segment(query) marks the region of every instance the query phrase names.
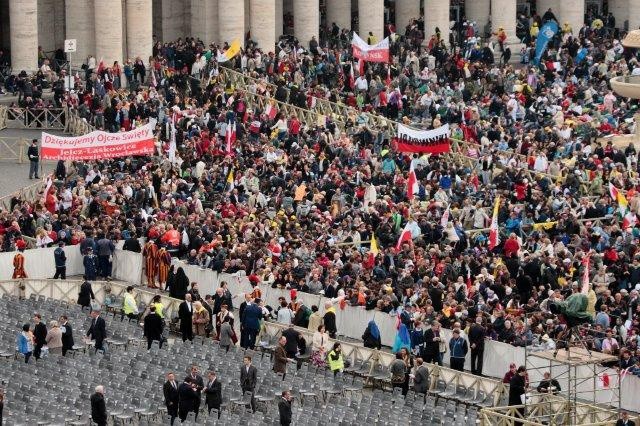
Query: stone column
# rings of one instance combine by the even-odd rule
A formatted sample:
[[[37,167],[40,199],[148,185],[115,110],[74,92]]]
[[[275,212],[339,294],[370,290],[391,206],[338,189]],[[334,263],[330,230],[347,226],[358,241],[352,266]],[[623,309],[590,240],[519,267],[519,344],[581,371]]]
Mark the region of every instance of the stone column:
[[[244,21],[245,34],[251,27],[251,0],[243,0],[244,2]],[[239,0],[238,3],[242,2]]]
[[[200,38],[207,47],[210,43],[218,41],[218,0],[191,0],[191,35]]]
[[[96,55],[95,49],[94,12],[94,0],[66,0],[65,4],[66,16],[66,39],[76,39],[77,43],[77,52],[69,54],[72,66],[78,66],[85,62],[89,55]],[[99,62],[99,57],[95,59]]]
[[[126,0],[126,12],[127,58],[133,61],[139,56],[147,65],[149,58],[152,54],[153,46],[153,31],[152,0]]]
[[[65,2],[61,1],[55,2],[54,11],[54,40],[56,48],[61,48],[64,44],[65,36],[66,32],[65,30],[66,26],[65,7]]]
[[[335,22],[339,28],[351,29],[351,21],[352,7],[351,0],[327,0],[326,5],[327,27],[331,29],[332,23]]]
[[[558,18],[560,21],[560,29],[562,29],[565,22],[568,22],[572,29],[575,36],[577,36],[584,23],[585,5],[585,0],[563,0],[560,3],[560,15]]]
[[[496,33],[501,26],[505,30],[507,37],[507,43],[513,43],[518,41],[516,34],[516,23],[517,15],[516,0],[491,0],[492,32]]]
[[[609,12],[611,12],[615,18],[616,22],[616,27],[623,29],[625,28],[625,21],[629,21],[629,0],[609,0]]]
[[[283,15],[284,13],[283,0],[275,0],[275,28],[276,40],[278,40],[280,36],[282,36],[284,32],[283,26],[284,24]]]
[[[187,14],[186,0],[161,0],[162,2],[161,18],[162,34],[162,40],[165,42],[171,42],[175,41],[179,38],[185,37],[185,17]]]
[[[427,43],[431,36],[436,33],[436,27],[440,30],[441,36],[447,46],[449,45],[450,7],[450,0],[424,0],[425,40],[426,38]]]
[[[276,36],[276,4],[275,0],[251,0],[251,5],[250,10],[251,32],[252,38],[264,52],[275,52]]]
[[[559,6],[557,0],[537,0],[536,5],[536,9],[539,16],[542,17],[546,13],[549,8],[551,8],[553,13],[555,14],[558,19],[560,19],[558,15],[559,13]]]
[[[468,21],[476,21],[479,31],[480,29],[480,34],[484,34],[485,28],[489,22],[490,8],[490,4],[491,0],[475,0],[471,1],[465,1],[465,15]]]
[[[244,47],[245,25],[244,7],[238,7],[238,0],[218,0],[218,19],[219,41],[222,42],[228,42],[230,43],[237,39]]]
[[[294,27],[294,35],[303,47],[309,47],[309,42],[314,36],[319,43],[319,33],[320,19],[319,0],[296,0],[293,5]]]
[[[122,66],[123,60],[123,21],[122,0],[96,0],[94,3],[95,34],[96,54],[95,56],[98,64],[102,58],[106,67],[112,66],[114,61],[118,61]]]
[[[395,0],[395,16],[396,32],[399,34],[404,34],[406,27],[412,19],[416,19],[420,17],[420,0]]]
[[[28,71],[35,71],[38,67],[38,0],[10,0],[9,5],[10,25],[11,57],[12,69],[14,73],[18,73],[23,70]]]
[[[38,0],[38,18],[37,23],[38,41],[38,45],[42,47],[45,52],[53,51],[56,49],[55,40],[55,0]]]
[[[366,41],[370,31],[380,41],[384,38],[384,0],[358,0],[359,36]]]
[[[640,29],[640,2],[636,0],[629,0],[628,8],[629,30],[635,30]]]

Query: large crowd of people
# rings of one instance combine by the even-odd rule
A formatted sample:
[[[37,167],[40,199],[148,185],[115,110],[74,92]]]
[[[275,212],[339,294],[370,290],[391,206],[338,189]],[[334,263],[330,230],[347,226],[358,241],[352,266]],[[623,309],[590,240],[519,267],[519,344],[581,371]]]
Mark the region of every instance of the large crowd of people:
[[[126,240],[124,248],[144,252],[148,285],[170,291],[173,297],[192,298],[187,277],[170,267],[172,257],[220,272],[245,271],[257,290],[247,296],[248,305],[259,298],[260,285],[322,295],[335,302],[398,315],[402,331],[411,338],[396,348],[405,367],[396,377],[404,384],[415,354],[427,362],[441,363],[447,351],[455,368],[470,350],[473,373],[482,374],[482,354],[486,339],[550,349],[558,347],[567,326],[549,306],[581,292],[587,280],[587,310],[594,319],[589,329],[582,329],[589,347],[619,356],[621,367],[640,373],[640,268],[638,212],[638,152],[633,144],[618,147],[610,136],[634,133],[637,101],[614,95],[607,82],[614,76],[640,74],[637,53],[622,46],[623,33],[610,20],[596,17],[579,29],[564,28],[551,42],[539,65],[533,64],[535,29],[554,17],[551,11],[519,21],[522,63],[509,62],[497,34],[489,40],[468,22],[448,42],[428,33],[421,44],[420,19],[397,31],[391,25],[391,64],[365,63],[361,75],[340,29],[328,29],[328,39],[302,44],[285,36],[274,52],[250,42],[232,61],[218,64],[216,54],[228,48],[191,38],[155,45],[147,70],[130,60],[121,69],[89,61],[86,80],[77,76],[74,90],[67,92],[54,80],[55,105],[72,108],[98,129],[127,131],[155,118],[158,150],[152,156],[98,161],[58,162],[51,191],[34,201],[13,197],[10,210],[0,212],[1,250],[16,250],[23,235],[34,238],[37,246],[78,245],[89,265],[88,277],[109,276],[110,241]],[[417,128],[433,129],[449,123],[453,137],[468,142],[456,153],[430,156],[397,152],[388,127],[375,127],[366,112]],[[247,101],[248,94],[220,75],[223,65],[251,77],[250,92],[311,110],[320,98],[352,107],[347,115],[310,123],[272,107],[261,110]],[[316,312],[292,299],[272,314],[282,322],[299,324],[335,336],[330,324],[310,320]],[[490,249],[489,228],[496,202],[500,244]],[[324,341],[314,351],[316,362],[333,364]],[[380,347],[376,323],[367,327],[370,347]],[[255,329],[243,329],[242,347],[255,345]],[[415,170],[419,191],[407,193],[409,169]],[[221,313],[225,290],[202,301],[220,300],[213,315]],[[440,338],[439,326],[455,330],[450,343]],[[403,229],[412,229],[412,240],[397,243]],[[610,185],[626,197],[625,207],[611,194]],[[211,334],[203,324],[193,327],[197,334]],[[232,144],[226,140],[230,125],[236,130]],[[227,326],[225,343],[236,344]],[[20,103],[38,102],[25,95]],[[133,241],[145,237],[144,248]]]

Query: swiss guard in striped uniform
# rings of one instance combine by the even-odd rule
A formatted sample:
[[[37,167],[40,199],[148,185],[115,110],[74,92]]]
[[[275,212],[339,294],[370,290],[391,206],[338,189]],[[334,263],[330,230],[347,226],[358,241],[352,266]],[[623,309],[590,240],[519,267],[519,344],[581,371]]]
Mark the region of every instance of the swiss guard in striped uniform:
[[[160,289],[166,288],[166,284],[168,276],[169,268],[172,260],[171,255],[165,247],[161,247],[158,252],[157,258],[158,276],[159,285]]]
[[[155,279],[158,272],[158,254],[159,250],[153,239],[149,241],[145,243],[143,250],[143,256],[145,260],[145,272],[147,280],[147,286],[150,288],[158,288],[155,284]]]
[[[26,247],[26,242],[22,239],[18,239],[15,243],[16,248],[20,251],[14,256],[13,262],[14,270],[12,277],[14,279],[29,278],[25,270],[25,258],[23,254]]]

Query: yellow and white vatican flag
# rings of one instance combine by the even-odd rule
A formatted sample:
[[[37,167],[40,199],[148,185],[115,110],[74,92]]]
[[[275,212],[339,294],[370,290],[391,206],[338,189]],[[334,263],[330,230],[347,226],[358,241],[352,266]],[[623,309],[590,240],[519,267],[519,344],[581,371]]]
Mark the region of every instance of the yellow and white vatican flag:
[[[220,63],[226,62],[234,58],[241,50],[241,46],[240,41],[234,40],[226,51],[217,55],[217,61]]]

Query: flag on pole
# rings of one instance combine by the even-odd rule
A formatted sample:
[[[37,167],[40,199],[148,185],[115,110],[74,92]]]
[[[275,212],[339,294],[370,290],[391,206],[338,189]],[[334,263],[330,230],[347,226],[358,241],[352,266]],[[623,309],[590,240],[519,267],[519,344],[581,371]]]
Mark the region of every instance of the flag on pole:
[[[610,385],[610,378],[607,372],[603,372],[602,374],[598,376],[598,387],[602,389],[609,389]]]
[[[581,293],[586,295],[589,291],[590,285],[590,255],[587,255],[582,259],[582,263],[584,268],[582,278],[582,286]]]
[[[353,66],[353,62],[352,61],[350,66],[349,81],[349,86],[352,90],[353,89],[355,88],[355,78]]]
[[[233,169],[231,169],[228,174],[226,184],[227,188],[227,192],[231,192],[234,188],[235,187],[234,182],[234,176]]]
[[[277,110],[274,105],[273,106],[270,102],[266,107],[265,109],[265,113],[268,117],[271,120],[275,119],[275,118],[277,114]]]
[[[363,59],[359,59],[359,76],[363,76],[365,72],[365,62]]]
[[[415,194],[419,192],[419,187],[413,164],[413,162],[411,163],[407,182],[407,197],[409,201],[413,200]]]
[[[629,227],[633,227],[636,225],[637,221],[637,215],[630,211],[624,216],[623,221],[623,229],[625,229]]]
[[[52,186],[53,182],[52,178],[52,174],[51,174],[47,176],[46,180],[46,184],[45,191],[44,190],[45,197],[48,195],[49,191]]]
[[[441,218],[441,224],[442,228],[446,228],[447,227],[450,215],[450,206],[448,206]]]
[[[391,67],[388,67],[387,70],[387,74],[385,82],[387,87],[391,86],[392,81],[391,74]]]
[[[168,158],[171,163],[171,164],[175,164],[176,160],[176,152],[177,148],[176,135],[177,132],[175,126],[172,121],[171,125],[170,136],[169,150],[168,153]]]
[[[379,250],[376,239],[374,235],[372,235],[370,243],[370,253],[374,255],[376,257],[379,252]]]
[[[238,40],[234,40],[226,51],[222,53],[218,53],[217,58],[216,58],[219,63],[223,63],[228,61],[232,59],[240,52],[241,48],[240,42]]]
[[[610,195],[613,200],[617,201],[620,214],[624,216],[628,207],[628,202],[625,197],[623,193],[619,190],[611,183],[609,183],[609,187]]]
[[[375,236],[372,235],[370,242],[370,247],[368,255],[366,260],[364,263],[365,268],[370,269],[372,269],[375,265],[375,258],[379,252],[379,250]]]
[[[236,139],[236,126],[235,122],[229,121],[226,127],[225,136],[226,143],[225,154],[230,156],[232,153],[232,146]]]
[[[490,228],[489,243],[489,250],[493,250],[500,242],[499,238],[498,225],[498,214],[500,203],[500,195],[496,199],[493,211],[492,219]]]
[[[404,242],[411,242],[414,238],[418,238],[421,234],[420,228],[416,222],[412,220],[409,220],[402,231],[399,237],[398,241],[396,245],[396,249],[398,252],[401,248]]]
[[[98,64],[97,71],[96,69],[96,74],[98,74],[99,75],[103,70],[104,72],[105,66],[103,58],[101,58]]]

